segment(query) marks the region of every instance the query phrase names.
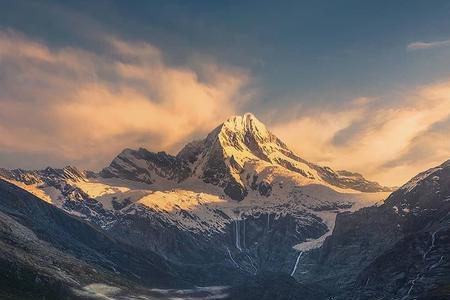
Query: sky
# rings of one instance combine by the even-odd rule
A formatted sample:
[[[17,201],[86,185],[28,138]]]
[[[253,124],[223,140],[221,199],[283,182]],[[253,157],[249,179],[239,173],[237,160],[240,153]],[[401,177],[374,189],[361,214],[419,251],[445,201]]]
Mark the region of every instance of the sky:
[[[400,185],[419,172],[450,159],[450,1],[240,1],[120,1],[106,0],[50,1],[0,0],[0,167],[31,169],[72,164],[87,169],[98,170],[105,166],[124,148],[145,148],[174,154],[189,140],[201,138],[229,116],[252,112],[303,158],[330,167],[360,172],[368,178],[386,185]]]

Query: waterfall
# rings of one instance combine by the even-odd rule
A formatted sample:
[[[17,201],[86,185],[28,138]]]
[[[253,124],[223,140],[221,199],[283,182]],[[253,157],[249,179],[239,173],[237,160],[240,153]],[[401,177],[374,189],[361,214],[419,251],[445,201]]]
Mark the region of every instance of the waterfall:
[[[270,229],[270,215],[271,214],[267,213],[267,231],[271,230]]]
[[[241,220],[243,221],[243,232],[242,230],[243,237],[242,241],[243,243],[242,242],[243,249],[246,249],[246,224],[245,219]]]
[[[232,262],[236,267],[237,269],[241,269],[237,262],[235,261],[232,255],[230,250],[227,248],[228,253],[229,257]]]
[[[243,251],[241,250],[246,249],[246,224],[245,219],[236,219],[235,221],[234,219],[235,242],[235,246],[238,250]],[[242,222],[242,229],[241,226],[241,220]],[[242,238],[241,236],[242,233]]]
[[[250,255],[246,253],[245,255],[246,255],[250,263],[250,265],[253,270],[253,272],[252,272],[254,275],[257,274],[258,270],[255,263],[254,262]]]
[[[407,299],[409,296],[410,298],[411,292],[412,292],[414,287],[415,287],[416,281],[419,280],[422,275],[419,273],[418,273],[414,280],[411,281],[411,286],[408,291],[406,295],[402,298],[402,300]]]
[[[424,252],[422,257],[424,262],[426,263],[427,256],[428,256],[435,246],[436,240],[436,236],[441,230],[445,228],[446,227],[442,227],[434,231],[431,235],[431,244],[425,252]],[[411,285],[407,293],[402,299],[402,300],[406,299],[410,297],[412,292],[415,287],[417,281],[421,279],[423,276],[424,272],[418,272],[415,278],[411,281],[410,282]],[[445,257],[441,256],[440,260],[436,263],[430,266],[426,266],[426,270],[425,272],[429,271],[433,269],[441,264],[444,258]]]
[[[430,266],[429,270],[431,270],[435,268],[440,265],[441,265],[441,264],[444,260],[444,256],[441,256],[439,261],[431,266]]]
[[[425,259],[427,255],[431,252],[434,247],[435,247],[436,235],[442,228],[441,228],[437,230],[431,235],[431,245],[428,249],[423,255],[423,259]]]
[[[236,248],[240,251],[242,251],[240,240],[240,220],[236,219],[234,223],[235,223],[235,244]]]
[[[290,275],[291,276],[293,276],[294,275],[296,271],[301,257],[303,253],[303,251],[301,251],[298,256],[295,263],[294,267]]]

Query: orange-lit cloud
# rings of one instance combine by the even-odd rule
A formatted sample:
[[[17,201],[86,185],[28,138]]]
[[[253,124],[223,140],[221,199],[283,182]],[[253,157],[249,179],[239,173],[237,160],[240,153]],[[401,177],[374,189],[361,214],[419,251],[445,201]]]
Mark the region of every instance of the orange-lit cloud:
[[[372,179],[377,180],[385,184],[398,185],[403,183],[418,172],[438,164],[450,158],[450,81],[448,81],[418,88],[402,95],[403,101],[378,104],[376,100],[371,101],[359,99],[352,101],[344,107],[311,112],[306,116],[300,116],[292,121],[277,124],[272,130],[295,148],[299,154],[310,160],[337,168],[344,168],[360,172]]]
[[[165,150],[174,152],[193,137],[202,137],[229,116],[240,112],[243,105],[254,99],[250,76],[243,70],[218,64],[208,58],[198,57],[183,67],[165,63],[164,53],[150,43],[126,41],[106,35],[99,40],[100,51],[69,47],[56,48],[13,31],[0,31],[0,166],[36,168],[47,164],[60,166],[66,163],[73,163],[83,168],[98,169],[104,166],[123,148],[142,146],[154,151]],[[450,158],[450,80],[414,89],[399,95],[395,101],[384,101],[375,97],[359,97],[340,107],[331,104],[315,109],[307,106],[289,107],[284,112],[266,111],[267,115],[290,120],[268,123],[272,131],[294,148],[305,159],[336,168],[357,171],[370,178],[388,185],[399,185],[419,172]],[[259,102],[252,102],[255,107]]]
[[[208,60],[200,64],[196,63],[196,68],[170,66],[165,63],[163,53],[152,45],[142,42],[128,42],[107,36],[103,42],[109,50],[101,55],[94,52],[73,48],[52,49],[42,42],[35,41],[14,31],[2,31],[0,35],[0,67],[5,75],[0,82],[0,149],[2,153],[20,154],[33,160],[33,156],[42,153],[52,157],[47,163],[54,161],[80,162],[83,168],[101,168],[123,148],[143,146],[153,150],[166,150],[173,151],[192,137],[206,134],[222,120],[236,113],[240,103],[248,98],[249,76],[242,70],[218,65]],[[27,161],[28,165],[39,166],[39,162]]]

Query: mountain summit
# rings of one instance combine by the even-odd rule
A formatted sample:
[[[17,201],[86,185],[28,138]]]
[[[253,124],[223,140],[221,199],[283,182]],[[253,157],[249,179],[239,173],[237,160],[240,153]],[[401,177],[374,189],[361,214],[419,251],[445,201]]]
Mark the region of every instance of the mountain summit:
[[[229,118],[207,135],[205,139],[188,143],[175,157],[164,152],[154,153],[142,148],[137,150],[126,149],[115,158],[110,165],[99,174],[104,177],[118,177],[152,184],[162,179],[181,182],[189,178],[196,178],[208,183],[222,188],[225,194],[235,200],[243,200],[251,190],[258,191],[260,195],[269,196],[275,184],[279,185],[287,181],[294,185],[320,184],[335,189],[350,189],[363,192],[391,191],[388,188],[367,180],[359,174],[347,171],[335,171],[328,167],[323,167],[307,161],[288,148],[286,144],[272,133],[252,113],[247,113],[242,116],[234,116]]]
[[[384,199],[386,188],[367,180],[361,175],[347,171],[337,171],[308,162],[293,151],[252,114],[230,117],[210,132],[204,139],[190,142],[175,156],[162,152],[155,153],[145,149],[125,149],[101,172],[80,171],[74,167],[59,169],[50,168],[33,171],[0,169],[0,182],[4,179],[6,188],[0,187],[0,192],[12,199],[3,212],[10,214],[14,199],[24,197],[24,193],[8,196],[10,189],[25,190],[47,202],[44,207],[51,207],[52,216],[58,216],[52,211],[57,208],[106,232],[118,246],[131,249],[123,252],[118,248],[104,257],[90,256],[96,248],[87,243],[89,262],[102,260],[106,262],[94,265],[105,265],[106,275],[97,280],[102,280],[114,272],[113,276],[126,275],[122,262],[131,258],[131,280],[136,281],[135,277],[150,278],[145,272],[161,267],[169,272],[154,272],[159,276],[171,276],[175,280],[182,278],[196,286],[227,286],[256,274],[281,273],[292,276],[303,274],[306,252],[319,248],[333,231],[337,214],[369,205]],[[25,207],[17,210],[13,215],[24,216],[26,220],[31,212]],[[61,227],[62,237],[71,228]],[[44,220],[40,223],[52,224],[54,219]],[[131,251],[138,254],[139,258],[128,255]],[[24,203],[33,198],[29,194]],[[0,225],[4,217],[0,211]],[[37,227],[39,236],[44,232]],[[23,236],[21,229],[16,235]]]

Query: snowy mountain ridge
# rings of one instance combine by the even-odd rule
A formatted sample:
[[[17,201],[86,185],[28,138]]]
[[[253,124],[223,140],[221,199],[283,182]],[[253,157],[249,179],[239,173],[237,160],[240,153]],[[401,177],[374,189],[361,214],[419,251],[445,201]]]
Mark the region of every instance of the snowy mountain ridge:
[[[187,144],[175,157],[163,152],[154,153],[141,148],[137,150],[126,149],[113,160],[110,166],[106,168],[99,174],[103,177],[112,177],[125,178],[151,184],[154,179],[161,178],[180,182],[192,177],[201,179],[206,183],[222,187],[226,195],[235,200],[243,200],[251,190],[259,189],[262,195],[268,195],[274,184],[273,177],[284,177],[288,180],[294,180],[298,185],[317,184],[324,185],[338,191],[387,192],[392,190],[367,180],[359,174],[346,171],[335,171],[328,167],[322,167],[307,161],[297,155],[272,133],[253,114],[247,113],[242,116],[235,116],[228,119],[209,134],[205,139]]]
[[[66,212],[93,225],[127,247],[160,256],[178,268],[202,275],[203,284],[228,284],[239,278],[276,272],[286,274],[303,282],[317,282],[345,300],[355,285],[358,293],[368,295],[365,299],[371,299],[371,293],[384,293],[386,278],[393,279],[402,298],[424,291],[430,281],[447,280],[449,267],[447,258],[448,238],[450,161],[417,175],[389,196],[388,189],[366,180],[361,174],[318,166],[299,157],[251,114],[231,118],[213,130],[204,140],[190,142],[175,156],[162,152],[154,153],[142,148],[137,150],[125,149],[100,173],[81,171],[72,166],[31,171],[0,169],[0,181],[4,180],[28,192]],[[405,264],[396,258],[406,254],[408,258]],[[382,262],[384,266],[379,276],[378,262]],[[19,200],[12,197],[10,205]],[[397,278],[398,270],[402,270],[402,276]]]
[[[103,227],[108,227],[125,215],[138,214],[160,218],[164,222],[185,230],[204,231],[221,231],[236,218],[236,214],[269,213],[275,215],[295,214],[299,211],[307,215],[315,212],[340,209],[350,209],[356,202],[358,207],[369,205],[384,198],[387,189],[364,179],[361,175],[345,171],[336,171],[310,163],[298,156],[260,122],[254,115],[248,113],[242,116],[231,117],[211,132],[205,139],[189,143],[175,156],[162,152],[155,153],[142,148],[137,150],[125,149],[105,168],[99,173],[81,171],[71,166],[60,169],[47,168],[43,170],[33,171],[0,169],[1,177],[29,191],[46,201],[54,204],[70,213],[80,216]],[[377,193],[364,193],[366,190]]]

